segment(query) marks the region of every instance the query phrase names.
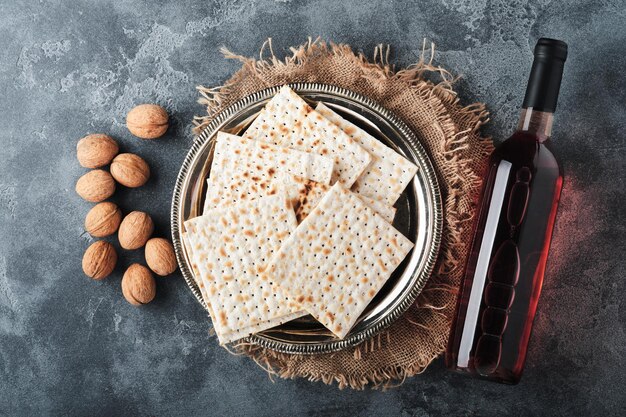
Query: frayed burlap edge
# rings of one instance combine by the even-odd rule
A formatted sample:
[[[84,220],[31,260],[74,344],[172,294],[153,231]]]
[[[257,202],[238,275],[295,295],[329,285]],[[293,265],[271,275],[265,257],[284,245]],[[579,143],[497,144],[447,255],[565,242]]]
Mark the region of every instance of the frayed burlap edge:
[[[335,83],[307,72],[307,67],[335,59],[353,66],[359,80],[352,80],[354,85],[336,84],[370,97],[384,105],[386,101],[378,99],[377,91],[359,91],[359,82],[363,81],[375,90],[379,86],[393,84],[396,92],[406,87],[430,108],[434,120],[422,125],[396,112],[419,137],[433,137],[433,128],[442,139],[434,143],[425,141],[439,175],[445,215],[440,256],[433,275],[416,302],[405,315],[385,331],[348,352],[308,356],[285,354],[255,345],[243,343],[234,345],[232,353],[248,355],[269,374],[285,378],[305,378],[326,383],[337,383],[339,388],[363,389],[366,385],[387,388],[400,384],[408,377],[422,372],[445,348],[450,321],[456,299],[456,293],[469,247],[471,220],[475,210],[473,202],[481,183],[480,173],[492,148],[491,140],[481,137],[478,130],[487,120],[487,112],[483,104],[477,103],[463,107],[452,88],[455,78],[445,69],[433,65],[434,47],[430,51],[430,61],[426,61],[426,43],[419,62],[397,72],[389,62],[389,47],[377,46],[371,63],[362,53],[355,54],[348,45],[329,43],[309,38],[308,42],[296,48],[290,48],[291,55],[281,60],[275,56],[270,38],[263,45],[258,59],[236,55],[224,48],[220,49],[226,58],[239,60],[243,67],[222,86],[210,88],[198,87],[201,95],[199,102],[207,107],[207,115],[194,118],[195,132],[199,133],[220,111],[247,95],[265,88],[289,82],[318,82]],[[392,342],[402,332],[405,339],[410,328],[408,336],[428,340],[429,347],[402,361],[393,359],[398,355],[402,356],[402,346],[393,346]],[[373,362],[373,366],[358,366],[359,372],[346,368],[341,364],[351,360],[358,365]],[[390,358],[389,363],[384,363],[386,357]]]

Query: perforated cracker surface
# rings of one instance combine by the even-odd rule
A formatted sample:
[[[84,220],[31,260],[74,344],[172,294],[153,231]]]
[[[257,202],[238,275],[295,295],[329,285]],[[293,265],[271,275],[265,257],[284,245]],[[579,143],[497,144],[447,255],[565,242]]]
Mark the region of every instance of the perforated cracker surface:
[[[218,209],[210,210],[202,216],[186,221],[185,225],[195,264],[205,288],[207,298],[213,312],[215,329],[221,344],[227,343],[250,334],[273,327],[304,314],[296,303],[290,300],[284,291],[266,276],[260,277],[272,255],[296,226],[296,220],[292,209],[285,196],[277,195]]]
[[[295,212],[298,223],[301,223],[317,205],[331,188],[332,187],[324,184],[315,183],[314,186],[310,187],[306,193],[302,193],[295,205]],[[393,223],[396,211],[395,207],[390,206],[385,203],[365,196],[359,195],[358,198],[371,208],[388,222]]]
[[[372,160],[369,153],[354,141],[337,126],[312,109],[304,100],[288,87],[284,86],[267,104],[244,134],[245,137],[320,155],[331,157],[334,161],[334,169],[331,184],[338,180],[347,187],[351,186]]]
[[[375,138],[362,129],[342,117],[320,102],[315,109],[321,115],[339,127],[370,154],[372,158],[369,164],[352,186],[351,190],[360,195],[366,196],[376,200],[382,201],[391,206],[395,203],[417,172],[417,166],[404,157]]]
[[[314,154],[299,151],[237,136],[219,132],[216,141],[210,175],[207,181],[207,190],[205,202],[205,210],[283,192],[295,201],[302,192],[309,180],[327,184],[330,182],[333,166],[332,159]]]
[[[324,197],[314,210],[297,228],[274,255],[267,271],[268,276],[272,276],[278,282],[320,322],[340,338],[344,337],[373,298],[413,247],[413,243],[382,218],[378,216],[354,194],[337,183]]]

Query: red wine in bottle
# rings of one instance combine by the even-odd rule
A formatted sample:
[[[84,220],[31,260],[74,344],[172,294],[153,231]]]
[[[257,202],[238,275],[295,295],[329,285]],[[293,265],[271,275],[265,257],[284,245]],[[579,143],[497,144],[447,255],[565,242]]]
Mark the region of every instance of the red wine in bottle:
[[[550,136],[564,64],[567,56],[567,45],[561,41],[543,38],[538,41],[534,51],[534,59],[517,130],[512,136],[496,148],[490,158],[475,223],[472,245],[462,284],[446,353],[446,365],[450,369],[505,383],[517,383],[521,378],[533,321],[543,281],[546,262],[562,184],[562,171],[551,149]]]

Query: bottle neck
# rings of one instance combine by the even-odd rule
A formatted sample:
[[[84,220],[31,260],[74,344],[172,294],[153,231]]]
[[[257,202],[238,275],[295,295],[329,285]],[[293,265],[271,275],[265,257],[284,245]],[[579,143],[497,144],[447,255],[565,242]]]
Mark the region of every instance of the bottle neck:
[[[520,131],[527,132],[536,136],[539,142],[543,142],[551,137],[554,114],[553,112],[539,111],[530,107],[528,108],[523,108],[520,115],[517,130]]]

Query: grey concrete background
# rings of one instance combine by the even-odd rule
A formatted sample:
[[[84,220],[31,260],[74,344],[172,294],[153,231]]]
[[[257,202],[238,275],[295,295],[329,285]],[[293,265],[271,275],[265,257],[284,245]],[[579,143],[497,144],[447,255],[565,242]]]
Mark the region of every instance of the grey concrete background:
[[[222,0],[148,1],[30,1],[2,0],[0,8],[0,416],[55,415],[402,415],[626,415],[626,357],[625,170],[626,90],[623,73],[626,62],[626,5],[624,1],[538,1],[458,0],[407,2]],[[370,54],[377,43],[393,44],[393,60],[401,67],[417,60],[424,36],[438,44],[437,62],[464,76],[458,84],[463,101],[484,100],[493,114],[486,131],[500,140],[513,130],[529,69],[532,47],[539,36],[561,37],[571,45],[555,127],[555,147],[565,167],[566,181],[550,260],[523,381],[514,387],[468,379],[446,372],[440,360],[399,388],[386,392],[372,391],[356,392],[302,380],[273,382],[249,359],[232,356],[208,338],[209,323],[179,275],[158,280],[158,296],[152,304],[138,310],[124,301],[118,282],[126,265],[143,259],[141,251],[124,254],[113,277],[97,283],[82,276],[80,258],[91,239],[83,234],[83,219],[90,206],[74,194],[74,182],[84,171],[75,160],[76,141],[89,132],[110,132],[124,149],[144,156],[155,173],[145,188],[118,191],[114,197],[124,210],[141,209],[154,215],[158,235],[168,235],[169,204],[176,173],[193,138],[189,128],[192,116],[201,112],[194,85],[219,85],[238,67],[224,60],[217,50],[222,44],[241,54],[255,55],[264,39],[272,35],[277,53],[306,40],[307,34],[349,44]],[[166,137],[149,143],[133,138],[123,125],[124,115],[134,104],[152,101],[166,106],[174,122]]]

